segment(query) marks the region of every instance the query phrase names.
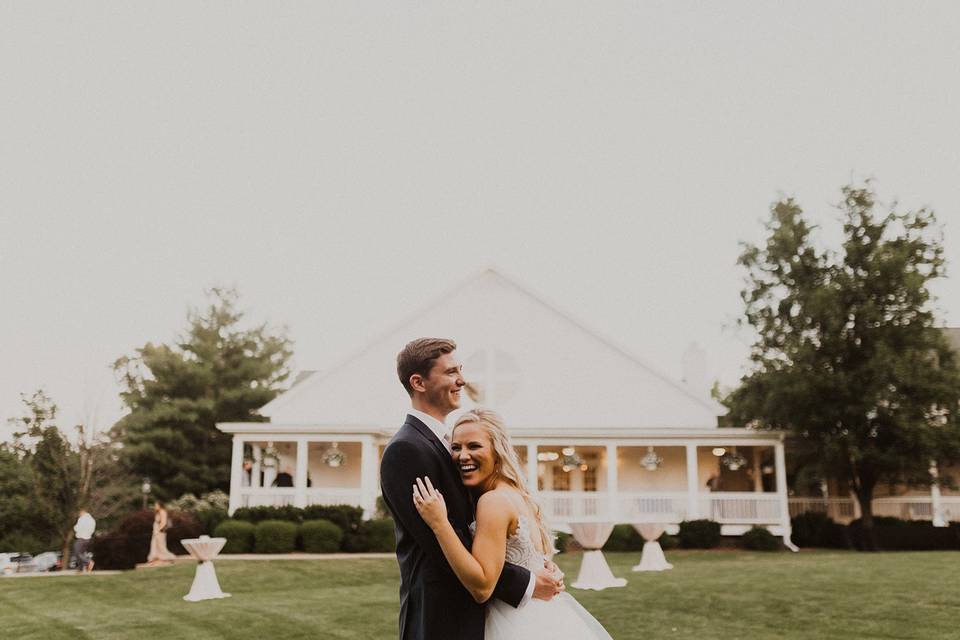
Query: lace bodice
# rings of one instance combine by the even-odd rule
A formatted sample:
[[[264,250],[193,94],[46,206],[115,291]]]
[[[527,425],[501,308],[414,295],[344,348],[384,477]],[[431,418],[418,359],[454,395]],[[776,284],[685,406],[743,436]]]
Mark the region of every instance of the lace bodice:
[[[529,518],[522,513],[518,517],[517,530],[507,538],[505,556],[506,562],[523,567],[532,572],[538,571],[544,567],[544,556],[537,549],[533,541],[531,524]],[[470,524],[471,533],[476,534],[476,522]]]

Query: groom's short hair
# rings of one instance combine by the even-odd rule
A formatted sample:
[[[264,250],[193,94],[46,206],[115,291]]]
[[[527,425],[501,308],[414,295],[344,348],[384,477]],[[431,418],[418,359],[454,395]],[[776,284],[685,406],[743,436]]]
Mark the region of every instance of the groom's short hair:
[[[418,338],[406,344],[397,357],[397,372],[400,380],[409,395],[413,396],[413,389],[410,384],[410,377],[416,373],[427,379],[434,363],[441,355],[453,352],[456,348],[456,344],[453,340],[442,338]]]

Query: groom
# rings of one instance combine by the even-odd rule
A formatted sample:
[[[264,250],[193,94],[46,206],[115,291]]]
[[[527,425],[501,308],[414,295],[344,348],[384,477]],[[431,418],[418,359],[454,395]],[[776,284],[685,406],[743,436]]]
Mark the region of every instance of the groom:
[[[474,518],[474,502],[462,483],[459,470],[451,458],[444,420],[449,413],[459,407],[461,390],[465,384],[452,339],[420,338],[407,344],[397,357],[397,370],[401,382],[410,396],[412,406],[404,424],[387,445],[380,466],[381,488],[384,499],[395,520],[397,545],[396,550],[401,576],[400,599],[400,640],[482,640],[484,635],[484,605],[476,603],[449,566],[431,529],[419,516],[412,501],[413,487],[417,477],[428,476],[444,496],[451,524],[468,550],[473,542],[469,527]],[[563,589],[562,580],[546,570],[533,575],[525,568],[506,563],[492,596],[514,607],[523,606],[531,597],[548,600]]]

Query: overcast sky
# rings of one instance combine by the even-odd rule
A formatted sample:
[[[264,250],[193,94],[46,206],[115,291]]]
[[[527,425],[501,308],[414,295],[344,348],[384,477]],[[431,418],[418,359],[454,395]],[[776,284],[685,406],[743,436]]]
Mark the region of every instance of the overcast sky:
[[[731,327],[741,309],[738,241],[759,241],[769,204],[784,194],[796,196],[829,238],[835,237],[840,185],[872,176],[883,199],[908,207],[931,206],[942,220],[953,274],[960,268],[960,5],[954,2],[428,2],[3,2],[0,11],[0,419],[20,414],[19,394],[44,386],[61,407],[63,427],[84,419],[106,427],[121,414],[110,362],[149,341],[170,341],[211,284],[236,285],[251,320],[286,324],[295,343],[296,368],[321,368],[343,357],[482,268],[492,265],[584,324],[677,378],[683,351],[694,340],[706,350],[710,376],[732,385],[741,373],[750,336]],[[945,322],[960,325],[960,290],[953,279],[937,287]]]

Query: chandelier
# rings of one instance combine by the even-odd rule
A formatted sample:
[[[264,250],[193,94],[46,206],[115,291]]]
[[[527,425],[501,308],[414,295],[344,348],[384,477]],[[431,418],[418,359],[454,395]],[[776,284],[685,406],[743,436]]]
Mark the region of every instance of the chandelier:
[[[568,473],[574,468],[578,468],[583,471],[587,471],[587,466],[583,457],[575,451],[574,447],[566,447],[561,450],[562,455],[561,460],[563,471]]]
[[[748,464],[746,458],[736,450],[736,447],[732,447],[731,451],[724,454],[721,458],[721,462],[725,467],[731,471],[736,471]]]
[[[321,458],[322,462],[331,467],[336,468],[342,466],[346,459],[346,454],[338,448],[338,442],[333,442],[331,447],[324,452]]]
[[[647,446],[647,452],[641,459],[640,463],[643,468],[648,471],[656,471],[661,466],[663,459],[661,456],[657,454],[653,446]]]

